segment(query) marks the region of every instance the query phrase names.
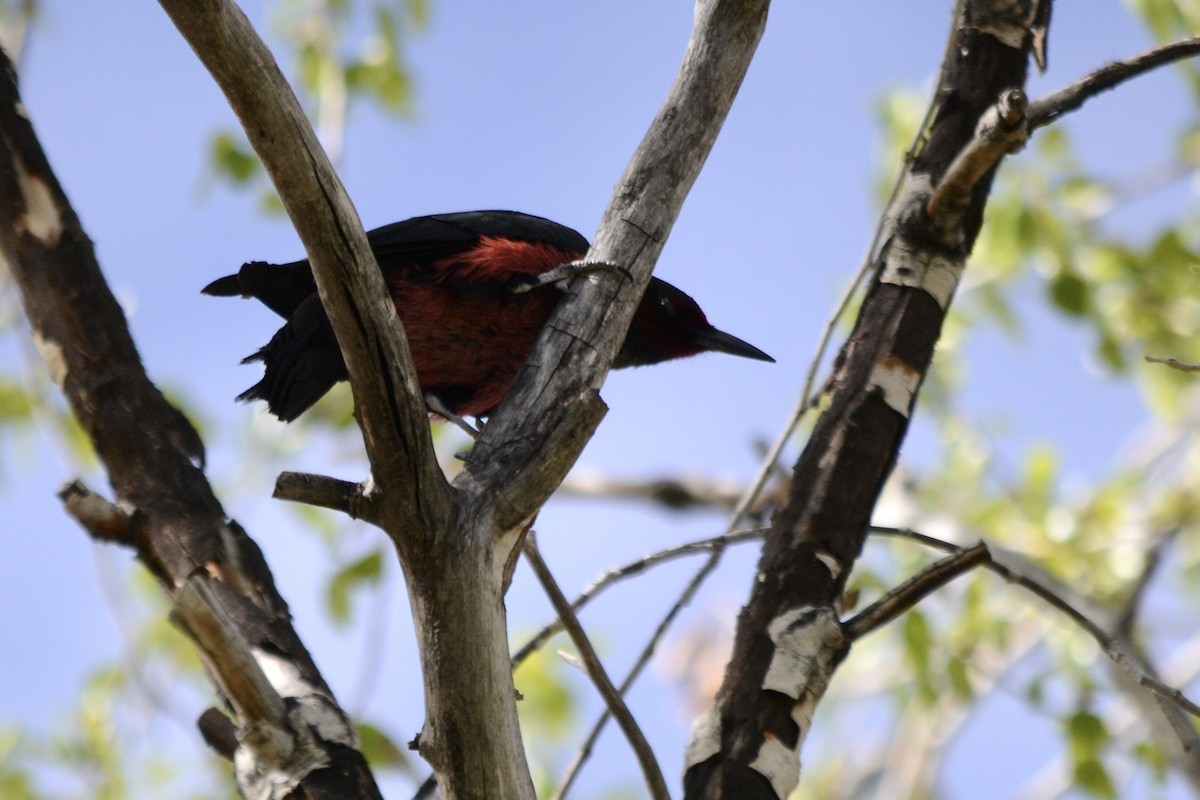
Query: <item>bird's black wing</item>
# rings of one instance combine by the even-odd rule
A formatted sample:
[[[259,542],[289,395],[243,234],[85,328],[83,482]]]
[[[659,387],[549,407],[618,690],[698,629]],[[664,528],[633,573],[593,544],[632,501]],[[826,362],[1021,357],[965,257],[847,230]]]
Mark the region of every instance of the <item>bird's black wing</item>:
[[[549,267],[532,248],[551,248],[562,253],[566,262],[582,257],[588,249],[588,241],[576,231],[547,219],[517,212],[496,210],[429,215],[400,222],[369,231],[368,238],[383,272],[390,279],[400,276],[403,282],[434,282],[467,295],[515,288],[513,278],[535,274]],[[468,269],[455,262],[455,256],[467,256],[476,251],[476,263],[495,264],[495,269]],[[494,249],[497,241],[530,246],[530,254],[509,251],[501,257]]]
[[[368,239],[377,257],[390,256],[425,261],[433,261],[470,250],[484,237],[500,238],[535,244],[542,244],[569,252],[586,252],[588,245],[586,238],[572,229],[542,217],[512,211],[490,210],[421,216],[368,231]]]

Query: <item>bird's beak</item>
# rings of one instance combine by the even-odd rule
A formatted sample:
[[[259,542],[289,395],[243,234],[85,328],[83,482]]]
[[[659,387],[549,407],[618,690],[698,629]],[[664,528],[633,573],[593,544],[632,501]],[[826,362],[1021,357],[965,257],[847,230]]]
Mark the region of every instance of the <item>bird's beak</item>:
[[[732,335],[719,330],[713,327],[709,327],[698,334],[695,339],[696,344],[704,351],[714,351],[757,360],[775,363],[775,359],[752,345]]]

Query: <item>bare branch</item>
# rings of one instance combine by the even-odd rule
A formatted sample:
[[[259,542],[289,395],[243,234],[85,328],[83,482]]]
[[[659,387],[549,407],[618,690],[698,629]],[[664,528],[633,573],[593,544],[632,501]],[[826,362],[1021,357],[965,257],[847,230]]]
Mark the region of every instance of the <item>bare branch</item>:
[[[767,528],[751,528],[707,539],[690,542],[658,551],[604,573],[584,589],[571,604],[571,608],[576,614],[606,589],[624,580],[640,574],[651,568],[688,555],[706,552],[711,553],[726,546],[761,539]],[[561,620],[557,619],[547,624],[513,655],[512,661],[515,668],[562,629]]]
[[[387,502],[381,509],[387,532],[395,538],[402,529],[408,537],[427,535],[429,519],[446,516],[450,495],[434,453],[424,404],[404,332],[355,210],[292,91],[269,50],[232,0],[197,3],[186,0],[159,0],[161,4],[225,94],[273,182],[308,255],[321,298],[338,339],[355,392],[356,413],[374,475]]]
[[[203,712],[196,723],[206,743],[218,754],[228,760],[232,761],[238,746],[236,725],[226,715],[216,708],[210,708]]]
[[[1183,529],[1182,525],[1175,525],[1167,530],[1159,533],[1154,538],[1153,544],[1146,551],[1143,564],[1135,580],[1112,627],[1114,635],[1126,640],[1132,640],[1134,626],[1142,606],[1142,602],[1163,561],[1163,553],[1176,539]]]
[[[380,797],[350,727],[326,723],[343,716],[298,637],[260,551],[237,524],[227,519],[202,471],[204,445],[186,418],[166,401],[145,373],[121,309],[102,276],[92,247],[50,166],[19,96],[10,62],[0,53],[0,248],[18,286],[40,354],[105,466],[117,500],[113,505],[78,487],[67,489],[65,500],[82,523],[136,548],[137,555],[182,610],[190,581],[204,581],[207,601],[192,608],[190,631],[224,630],[229,661],[256,665],[264,680],[238,697],[240,742],[234,772],[243,795],[276,800],[297,792],[311,799]],[[305,757],[261,762],[258,733],[269,733],[275,753],[305,749]],[[296,701],[286,714],[264,713],[270,724],[256,726],[250,711],[278,709],[285,698]],[[325,699],[320,706],[292,696],[296,689]],[[227,686],[211,672],[218,692]],[[121,530],[126,513],[130,526]]]
[[[577,649],[589,676],[600,692],[610,713],[615,717],[636,755],[652,797],[656,800],[670,800],[669,792],[654,754],[620,693],[612,683],[573,610],[538,551],[534,534],[530,532],[526,538],[523,552]]]
[[[137,548],[138,537],[135,531],[134,515],[130,510],[123,508],[91,490],[78,479],[63,486],[57,494],[67,511],[95,539],[124,545]]]
[[[301,503],[343,512],[353,519],[361,519],[375,524],[379,524],[379,493],[372,491],[372,483],[360,484],[320,475],[285,471],[278,476],[272,497],[278,499]]]
[[[932,229],[946,247],[956,247],[961,244],[960,227],[975,188],[984,177],[991,172],[1003,157],[1023,147],[1029,136],[1025,123],[1026,97],[1021,89],[1010,89],[1002,92],[996,103],[980,117],[973,137],[954,159],[929,198],[926,209]]]
[[[555,497],[596,497],[612,499],[642,499],[675,511],[709,508],[732,509],[746,492],[740,483],[689,476],[675,476],[643,480],[627,480],[595,473],[576,470],[563,482]]]
[[[926,596],[968,571],[989,560],[988,548],[982,542],[970,548],[963,549],[931,565],[890,591],[883,597],[844,624],[848,638],[856,640],[886,624],[914,606]]]
[[[702,584],[717,567],[724,552],[726,544],[721,536],[715,540],[709,556],[690,580],[659,624],[621,683],[619,690],[623,694],[632,686],[652,657],[665,634],[684,607],[689,603]],[[594,745],[610,716],[606,710],[598,719],[576,753],[559,789],[559,796],[563,795],[571,785],[589,756]]]
[[[1138,680],[1139,684],[1179,707],[1195,718],[1200,719],[1200,706],[1186,697],[1179,689],[1169,686],[1158,679],[1144,672],[1138,673],[1135,668],[1133,675]]]
[[[1145,356],[1145,361],[1152,363],[1156,363],[1165,365],[1171,368],[1186,372],[1200,372],[1200,364],[1181,361],[1171,357],[1167,357]]]
[[[1158,695],[1179,702],[1179,706],[1191,714],[1200,716],[1200,706],[1187,699],[1176,689],[1166,686],[1150,672],[1150,667],[1139,656],[1132,652],[1127,642],[1111,634],[1045,583],[1031,577],[1013,564],[997,561],[996,554],[984,547],[982,563],[986,568],[1011,583],[1025,589],[1056,609],[1066,616],[1096,641],[1117,667],[1136,683],[1153,691]],[[872,526],[870,532],[910,539],[945,552],[958,555],[968,552],[957,545],[904,529]],[[973,550],[983,546],[978,544]]]
[[[1054,122],[1063,115],[1079,108],[1088,100],[1100,93],[1114,88],[1125,81],[1163,65],[1195,55],[1200,53],[1200,36],[1194,36],[1179,41],[1160,46],[1128,59],[1111,63],[1067,86],[1031,103],[1027,113],[1030,131]]]
[[[871,511],[895,463],[948,308],[981,225],[994,167],[979,177],[954,230],[941,237],[959,245],[951,251],[925,232],[898,224],[920,207],[970,142],[981,118],[1003,92],[1026,85],[1033,27],[1046,21],[1029,13],[1038,3],[1002,4],[965,0],[952,24],[950,44],[933,102],[937,106],[924,144],[908,166],[889,216],[898,221],[882,244],[854,328],[836,360],[822,400],[822,412],[794,468],[787,501],[773,517],[749,600],[739,616],[732,656],[714,706],[696,726],[687,752],[684,783],[687,797],[706,800],[732,796],[754,800],[787,796],[799,779],[799,751],[811,727],[807,714],[817,705],[839,657],[830,615],[865,539]],[[830,657],[796,662],[789,641],[802,634],[805,648],[819,640],[829,646],[814,649]],[[786,664],[788,693],[763,688]],[[788,630],[808,613],[805,626],[776,640],[772,630]],[[986,27],[970,22],[990,14]]]

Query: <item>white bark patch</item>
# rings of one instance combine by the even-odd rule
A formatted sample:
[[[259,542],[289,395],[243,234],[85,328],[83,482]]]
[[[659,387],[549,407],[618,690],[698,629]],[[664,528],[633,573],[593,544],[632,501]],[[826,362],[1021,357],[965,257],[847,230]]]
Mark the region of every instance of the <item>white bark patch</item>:
[[[36,347],[42,359],[46,365],[51,378],[58,387],[62,388],[68,372],[68,368],[61,345],[57,342],[42,335],[40,331],[35,330],[33,336]]]
[[[768,733],[755,759],[749,766],[769,780],[775,793],[781,800],[789,795],[798,783],[800,767],[798,755],[772,735]]]
[[[779,692],[795,700],[802,700],[813,677],[822,677],[821,688],[829,677],[815,674],[826,661],[832,667],[833,655],[844,648],[845,640],[841,625],[831,608],[802,607],[789,610],[776,617],[768,627],[768,635],[776,647],[762,685],[762,689]]]
[[[287,699],[287,724],[281,728],[264,721],[252,723],[239,734],[239,746],[233,758],[239,785],[251,800],[264,800],[289,795],[310,774],[329,765],[328,746],[331,741],[355,749],[359,744],[354,729],[326,693],[305,679],[293,663],[256,647],[252,653],[263,674],[280,696]]]
[[[353,747],[357,747],[357,737],[353,728],[337,710],[324,691],[306,680],[293,662],[255,647],[252,652],[265,677],[281,697],[299,701],[300,705],[291,712],[292,722],[298,729],[302,724],[312,729],[320,739]]]
[[[933,252],[926,248],[915,246],[902,237],[898,237],[892,242],[887,259],[887,265],[879,281],[885,283],[922,289],[932,297],[943,310],[947,307],[960,281],[965,265],[964,260]]]
[[[992,36],[1006,46],[1015,49],[1021,48],[1036,18],[1039,3],[1033,2],[1023,3],[1010,0],[991,0],[987,2],[974,4],[972,10],[971,25],[981,32]]]
[[[828,552],[822,551],[817,551],[814,555],[820,562],[826,566],[833,580],[838,580],[842,570],[842,566],[838,559]]]
[[[288,697],[295,698],[314,693],[315,687],[304,680],[297,667],[292,662],[258,648],[253,648],[252,652],[264,675],[281,697]]]
[[[689,740],[685,752],[685,771],[690,768],[705,761],[720,752],[721,746],[721,727],[720,716],[715,706],[707,711],[694,722]]]
[[[751,767],[768,779],[778,798],[786,798],[798,783],[800,770],[799,753],[808,732],[813,713],[827,686],[835,664],[839,660],[847,645],[841,624],[832,608],[803,607],[785,611],[774,619],[768,627],[768,635],[776,647],[762,685],[762,689],[778,692],[795,700],[791,714],[799,729],[796,746],[792,750],[768,733]]]
[[[17,161],[17,174],[18,182],[24,197],[26,213],[20,223],[28,233],[36,238],[45,246],[52,247],[56,245],[63,230],[62,218],[49,187],[42,178],[28,174]]]
[[[906,362],[895,356],[888,356],[874,367],[868,383],[868,389],[878,388],[886,404],[906,418],[910,415],[915,395],[920,379],[920,373]]]

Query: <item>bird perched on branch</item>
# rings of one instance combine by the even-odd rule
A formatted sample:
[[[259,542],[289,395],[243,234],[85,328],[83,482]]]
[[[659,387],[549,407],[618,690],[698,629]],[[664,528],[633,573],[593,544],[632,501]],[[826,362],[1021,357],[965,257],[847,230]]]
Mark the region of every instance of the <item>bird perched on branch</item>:
[[[443,410],[461,416],[486,416],[498,405],[530,353],[540,331],[564,294],[554,283],[537,280],[584,257],[590,245],[578,232],[546,219],[510,211],[481,211],[418,217],[372,230],[366,234],[407,334],[420,385],[433,411]],[[332,328],[319,299],[309,263],[305,260],[282,265],[251,261],[237,273],[214,281],[202,291],[208,295],[254,297],[288,321],[268,343],[242,362],[264,362],[264,378],[237,398],[242,401],[266,400],[269,411],[285,422],[294,420],[348,374]],[[713,350],[768,362],[774,359],[746,342],[713,327],[692,298],[664,281],[652,278],[613,366],[617,368],[646,365]]]

